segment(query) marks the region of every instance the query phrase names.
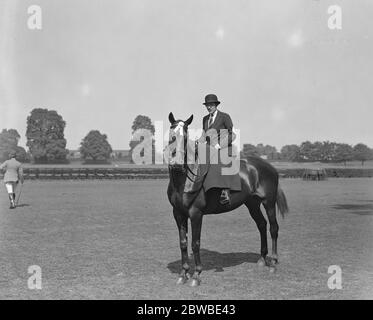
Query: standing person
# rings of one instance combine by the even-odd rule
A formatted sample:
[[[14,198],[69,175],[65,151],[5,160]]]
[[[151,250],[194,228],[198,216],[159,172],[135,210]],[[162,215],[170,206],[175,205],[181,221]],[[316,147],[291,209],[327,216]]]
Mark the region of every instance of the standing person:
[[[24,180],[22,167],[20,162],[16,160],[16,153],[12,151],[9,155],[9,160],[7,160],[0,166],[0,170],[5,170],[4,179],[4,183],[8,193],[10,202],[10,209],[14,209],[16,206],[15,200],[16,198],[15,191],[19,181],[23,184]]]

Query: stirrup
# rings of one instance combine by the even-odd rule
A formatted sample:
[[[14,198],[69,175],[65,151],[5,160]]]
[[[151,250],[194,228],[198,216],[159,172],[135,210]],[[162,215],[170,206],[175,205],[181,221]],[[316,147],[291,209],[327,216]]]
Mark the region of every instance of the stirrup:
[[[225,205],[230,204],[230,200],[228,199],[220,199],[220,204]]]
[[[225,193],[225,197],[222,196],[223,192],[221,193],[219,202],[223,205],[230,204],[230,199],[229,192],[227,191],[225,192],[223,193]]]

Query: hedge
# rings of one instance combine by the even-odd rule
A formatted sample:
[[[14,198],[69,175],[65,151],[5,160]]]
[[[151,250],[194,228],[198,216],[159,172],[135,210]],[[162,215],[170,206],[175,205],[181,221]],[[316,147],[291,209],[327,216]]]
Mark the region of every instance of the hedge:
[[[97,179],[168,179],[168,168],[24,168],[24,175],[26,180],[74,180]],[[355,168],[327,168],[326,171],[328,177],[344,178],[359,177],[373,177],[373,169]],[[304,172],[304,169],[277,169],[281,178],[301,178]],[[0,178],[2,178],[2,174],[0,174]]]

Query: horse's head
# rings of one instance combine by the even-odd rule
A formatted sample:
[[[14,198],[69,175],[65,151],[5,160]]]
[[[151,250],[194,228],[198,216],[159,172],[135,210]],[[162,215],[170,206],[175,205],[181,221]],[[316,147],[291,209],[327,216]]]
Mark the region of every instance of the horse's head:
[[[178,170],[183,170],[184,166],[186,163],[186,151],[188,140],[188,127],[191,123],[193,119],[193,114],[185,121],[181,120],[175,120],[174,115],[170,111],[169,117],[170,125],[171,123],[170,130],[170,134],[169,145],[170,149],[169,158],[169,164],[173,169]]]

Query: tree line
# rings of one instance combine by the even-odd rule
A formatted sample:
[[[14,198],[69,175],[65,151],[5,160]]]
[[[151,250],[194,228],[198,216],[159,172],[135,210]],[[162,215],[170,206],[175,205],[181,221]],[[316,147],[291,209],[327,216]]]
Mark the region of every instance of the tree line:
[[[280,160],[294,162],[340,162],[346,164],[347,161],[360,161],[363,166],[366,160],[373,160],[373,150],[363,143],[359,143],[353,146],[345,143],[341,143],[326,141],[322,142],[318,141],[314,142],[306,141],[299,145],[293,144],[283,146],[279,153],[275,147],[268,145],[259,144],[255,146],[251,144],[243,144],[242,157],[257,156],[265,157],[270,160]]]
[[[16,129],[3,129],[0,133],[0,161],[6,160],[11,152],[16,152],[16,157],[19,161],[26,162],[33,162],[39,164],[53,163],[58,164],[69,163],[68,157],[69,151],[66,147],[67,142],[64,136],[64,131],[66,124],[62,117],[55,110],[51,110],[40,108],[34,108],[27,118],[27,124],[26,133],[28,152],[22,147],[18,145],[20,139],[20,135]],[[102,133],[98,130],[90,130],[86,136],[82,139],[79,149],[81,155],[81,159],[86,163],[108,163],[113,153],[113,149],[108,141],[107,135]],[[135,118],[132,127],[132,134],[140,128],[149,129],[153,135],[155,129],[149,117],[140,115]],[[140,141],[130,140],[130,149],[133,150]]]
[[[4,161],[12,151],[16,152],[18,159],[23,162],[31,161],[35,163],[68,163],[68,152],[66,145],[64,134],[66,123],[56,111],[35,107],[27,118],[26,133],[28,152],[18,144],[20,136],[16,129],[3,129],[0,133],[0,160]],[[331,162],[345,162],[355,160],[361,161],[363,166],[365,161],[373,159],[373,150],[363,143],[359,143],[353,146],[345,143],[339,143],[326,141],[322,142],[313,142],[307,141],[297,145],[286,145],[278,152],[274,146],[260,144],[254,145],[245,143],[241,152],[241,157],[256,156],[265,157],[269,160],[280,160],[298,162],[312,161]],[[113,151],[106,135],[97,130],[90,130],[82,140],[79,148],[81,159],[88,163],[104,163],[110,161]],[[138,129],[147,129],[154,135],[155,129],[150,118],[144,115],[138,115],[133,122],[132,131],[133,136]],[[130,154],[141,141],[132,138],[129,143],[130,149]],[[156,154],[153,146],[153,161]]]
[[[16,129],[3,129],[0,135],[0,161],[7,159],[10,151],[15,151],[17,159],[23,162],[45,163],[51,163],[60,164],[69,162],[68,157],[69,150],[66,147],[67,142],[64,136],[64,131],[66,124],[62,117],[55,110],[51,110],[40,108],[34,108],[27,118],[26,136],[27,140],[26,145],[29,149],[28,153],[23,147],[18,146],[20,136]],[[98,130],[91,130],[82,140],[79,150],[81,153],[81,158],[86,162],[107,162],[112,152],[112,149],[105,134],[101,134]]]

